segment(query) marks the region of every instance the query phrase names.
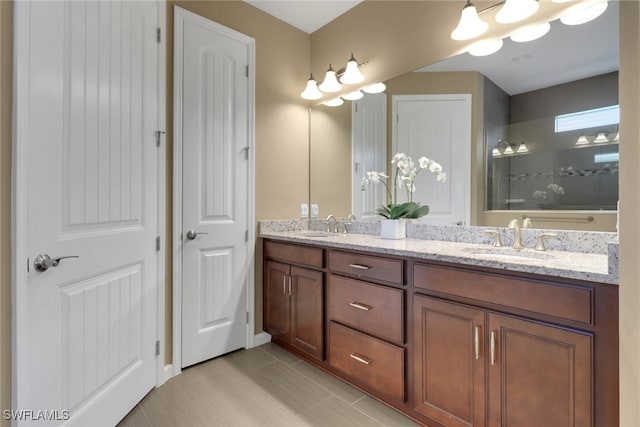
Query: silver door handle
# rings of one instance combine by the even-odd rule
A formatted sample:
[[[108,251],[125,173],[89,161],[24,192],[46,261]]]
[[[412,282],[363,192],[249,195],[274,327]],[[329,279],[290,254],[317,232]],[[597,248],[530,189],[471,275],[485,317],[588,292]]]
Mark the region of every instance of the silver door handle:
[[[35,270],[39,272],[43,272],[47,271],[51,267],[57,267],[62,259],[73,258],[79,258],[79,256],[65,256],[53,258],[46,254],[42,255],[42,254],[37,256],[34,260],[34,266]]]
[[[186,232],[186,237],[188,240],[192,240],[196,239],[197,236],[203,234],[210,234],[206,232],[197,232],[194,230],[190,230]]]

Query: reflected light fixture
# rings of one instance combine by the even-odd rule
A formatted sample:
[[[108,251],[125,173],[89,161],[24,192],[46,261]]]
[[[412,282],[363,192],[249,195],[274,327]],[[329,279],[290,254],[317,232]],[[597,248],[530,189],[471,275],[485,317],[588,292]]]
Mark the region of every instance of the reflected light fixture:
[[[338,97],[327,101],[326,101],[323,103],[325,106],[334,107],[340,106],[344,104],[344,102],[342,98]]]
[[[548,22],[545,23],[528,25],[518,29],[511,34],[510,38],[515,42],[526,42],[535,40],[542,37],[547,34],[550,30],[551,26]]]
[[[586,138],[584,134],[582,134],[577,140],[575,144],[576,145],[580,146],[581,145],[585,145],[590,143],[588,139]]]
[[[363,86],[362,91],[372,94],[384,92],[386,90],[386,86],[383,82],[379,82],[364,87]]]
[[[539,9],[539,4],[537,0],[506,0],[503,6],[497,13],[495,18],[498,23],[513,23],[518,22],[527,18],[534,14]]]
[[[345,100],[349,100],[351,101],[358,100],[364,97],[364,95],[362,91],[360,90],[356,90],[358,91],[351,92],[341,96]]]
[[[612,140],[615,142],[619,142],[620,138],[620,134],[619,130],[616,134],[615,138]]]
[[[493,148],[492,151],[492,157],[500,157],[502,154],[499,150],[498,148]]]
[[[607,137],[604,132],[599,132],[593,142],[596,143],[602,143],[609,142],[608,138]]]
[[[524,142],[522,142],[518,147],[516,151],[517,154],[520,154],[529,153],[529,149],[528,148]]]
[[[300,95],[303,99],[310,100],[316,100],[322,98],[323,94],[319,91],[317,83],[314,78],[312,74],[311,75],[304,90]]]
[[[363,74],[359,71],[359,65],[352,52],[350,59],[347,63],[346,68],[344,72],[340,78],[340,82],[344,84],[357,84],[362,82],[365,78]]]
[[[515,153],[513,150],[511,145],[509,145],[505,148],[504,153],[504,155],[511,155]]]
[[[468,53],[474,56],[485,56],[490,55],[496,52],[502,48],[503,44],[502,39],[487,39],[472,44],[468,49]]]
[[[608,6],[608,0],[597,0],[577,5],[569,9],[568,13],[567,13],[559,19],[564,25],[578,25],[586,23],[598,17],[603,13],[604,13]]]
[[[462,11],[460,20],[457,27],[452,32],[450,37],[454,40],[466,40],[474,38],[486,32],[489,24],[481,20],[474,4],[469,0],[468,0]]]
[[[342,89],[342,85],[338,82],[335,71],[330,63],[330,65],[325,75],[324,81],[319,85],[319,89],[324,92],[329,93],[334,93],[339,91]]]

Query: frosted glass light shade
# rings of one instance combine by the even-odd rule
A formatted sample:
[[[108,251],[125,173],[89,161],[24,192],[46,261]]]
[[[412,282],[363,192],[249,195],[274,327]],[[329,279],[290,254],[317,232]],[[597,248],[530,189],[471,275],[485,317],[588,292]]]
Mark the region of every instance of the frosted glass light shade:
[[[504,155],[510,155],[514,154],[514,152],[511,146],[509,145],[505,148],[504,153]]]
[[[308,80],[304,91],[300,95],[303,99],[310,100],[316,100],[322,98],[322,94],[318,88],[317,83],[312,74]]]
[[[528,148],[524,142],[518,146],[518,147],[516,151],[517,154],[520,154],[529,153],[529,152]]]
[[[362,91],[358,90],[357,91],[351,92],[341,96],[345,100],[349,100],[351,101],[358,100],[364,97],[364,95]]]
[[[619,130],[613,140],[615,142],[619,142],[620,138],[620,135]]]
[[[342,85],[337,80],[336,74],[331,65],[330,65],[325,75],[323,82],[319,85],[319,89],[324,92],[328,93],[332,93],[340,91],[342,89]]]
[[[588,139],[584,136],[586,135],[580,135],[580,136],[576,142],[575,145],[585,145],[590,143]]]
[[[326,101],[323,103],[325,106],[334,107],[340,106],[344,104],[344,102],[342,98],[338,97],[327,101]]]
[[[498,157],[502,155],[502,153],[497,149],[499,148],[493,148],[492,151],[492,157]]]
[[[535,0],[506,0],[505,4],[502,7],[497,13],[495,18],[498,23],[513,23],[518,22],[527,18],[534,14],[539,9],[539,3]]]
[[[468,50],[468,53],[474,56],[485,56],[490,55],[496,52],[502,48],[503,44],[502,39],[487,39],[475,43],[470,46]]]
[[[379,82],[371,85],[366,86],[362,88],[362,91],[373,94],[378,93],[384,92],[386,90],[386,86],[383,82]]]
[[[351,53],[351,57],[346,66],[345,71],[340,78],[340,82],[344,84],[356,84],[361,83],[364,79],[364,75],[360,72],[358,62]]]
[[[535,40],[544,36],[549,32],[551,27],[549,23],[545,23],[539,24],[528,25],[521,28],[512,33],[510,37],[514,42],[526,42],[530,41]]]
[[[468,40],[479,36],[486,32],[489,24],[481,20],[474,5],[468,0],[462,11],[460,20],[457,27],[452,32],[450,37],[454,40]]]
[[[602,132],[599,132],[593,142],[596,143],[603,143],[608,142],[608,139],[606,135]]]
[[[600,0],[596,2],[589,2],[583,5],[579,5],[574,8],[569,9],[568,13],[560,18],[561,22],[566,25],[580,25],[586,23],[595,19],[603,13],[604,13],[608,6],[608,0]]]

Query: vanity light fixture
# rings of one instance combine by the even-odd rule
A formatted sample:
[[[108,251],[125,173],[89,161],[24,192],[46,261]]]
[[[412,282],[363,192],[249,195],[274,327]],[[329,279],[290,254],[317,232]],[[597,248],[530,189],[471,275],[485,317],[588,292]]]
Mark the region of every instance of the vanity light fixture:
[[[492,157],[499,157],[503,154],[497,149],[499,148],[493,148],[492,151]]]
[[[549,32],[551,27],[549,23],[545,22],[546,23],[528,25],[518,29],[511,34],[510,38],[515,42],[526,42],[535,40],[544,36]]]
[[[331,63],[326,73],[323,82],[319,85],[319,89],[323,92],[330,93],[334,93],[339,91],[342,89],[342,85],[338,81],[335,70],[333,69]]]
[[[577,140],[575,144],[576,145],[578,146],[585,145],[589,144],[590,142],[585,136],[584,134],[581,134],[579,138]]]
[[[616,134],[616,135],[613,140],[615,142],[619,142],[620,138],[620,134],[619,130]]]
[[[567,13],[559,19],[564,25],[580,25],[591,21],[595,19],[605,12],[608,6],[608,0],[596,0],[579,4],[569,9]]]
[[[379,82],[363,87],[362,90],[363,91],[367,93],[374,94],[383,92],[386,90],[386,86],[383,82]]]
[[[534,14],[539,9],[539,4],[537,0],[506,0],[503,6],[497,13],[495,18],[498,23],[513,23],[518,22],[527,18]]]
[[[529,153],[529,149],[528,148],[524,142],[522,142],[518,147],[516,151],[517,154],[524,154]]]
[[[599,132],[593,142],[596,143],[602,143],[609,142],[608,138],[607,137],[604,132]]]
[[[496,52],[502,48],[503,44],[502,39],[496,39],[488,39],[477,42],[472,44],[468,49],[468,53],[474,56],[485,56],[490,55]]]
[[[479,36],[486,32],[488,28],[488,24],[479,17],[476,7],[470,0],[467,0],[466,5],[463,7],[460,20],[457,27],[452,32],[450,37],[454,40],[468,40]]]
[[[504,153],[504,155],[511,155],[515,154],[511,145],[509,145],[505,148]]]
[[[360,90],[356,90],[358,91],[351,92],[341,96],[344,100],[349,100],[351,101],[358,100],[364,97],[364,93]]]
[[[325,101],[323,104],[326,106],[333,107],[335,107],[343,105],[344,103],[343,99],[339,97],[333,99]]]
[[[314,78],[312,74],[311,75],[304,90],[300,95],[303,99],[310,100],[316,100],[322,98],[323,94],[319,91],[317,83]]]
[[[365,79],[364,75],[360,72],[359,68],[359,64],[352,53],[350,58],[347,63],[346,68],[344,72],[340,78],[340,82],[344,84],[356,84],[361,83]]]

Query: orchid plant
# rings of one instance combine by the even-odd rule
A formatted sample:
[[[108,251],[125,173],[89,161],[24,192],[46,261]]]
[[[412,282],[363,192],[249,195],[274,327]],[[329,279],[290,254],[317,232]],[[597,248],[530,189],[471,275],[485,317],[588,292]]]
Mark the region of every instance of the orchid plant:
[[[392,188],[389,188],[388,179],[390,178],[384,172],[370,171],[363,176],[361,183],[361,188],[363,192],[369,184],[374,184],[381,183],[386,188],[389,203],[377,209],[376,213],[381,216],[388,219],[399,219],[403,218],[412,219],[419,218],[428,214],[430,207],[413,201],[413,194],[416,190],[415,183],[416,177],[422,170],[427,169],[436,175],[437,182],[446,182],[446,174],[443,170],[442,166],[437,162],[424,156],[419,158],[417,165],[412,159],[404,153],[396,153],[393,157],[391,163],[395,168]],[[398,190],[405,190],[408,201],[403,203],[397,203],[397,196]]]

